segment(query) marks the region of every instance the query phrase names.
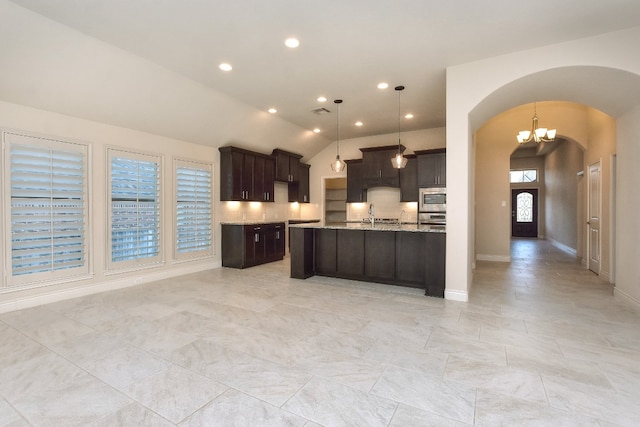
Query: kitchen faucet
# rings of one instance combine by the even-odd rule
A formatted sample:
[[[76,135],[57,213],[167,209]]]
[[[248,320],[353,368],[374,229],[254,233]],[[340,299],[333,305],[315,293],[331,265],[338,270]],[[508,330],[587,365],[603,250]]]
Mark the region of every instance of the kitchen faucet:
[[[369,218],[372,228],[374,225],[375,221],[373,204],[370,204],[368,212],[369,214]]]

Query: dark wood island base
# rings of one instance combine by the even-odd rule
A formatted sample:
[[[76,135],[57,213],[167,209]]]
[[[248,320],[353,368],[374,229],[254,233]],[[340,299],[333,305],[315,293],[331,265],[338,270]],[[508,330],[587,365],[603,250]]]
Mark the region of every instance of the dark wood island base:
[[[317,275],[381,283],[425,289],[425,295],[444,298],[445,280],[445,252],[446,234],[441,230],[432,229],[427,226],[412,225],[376,226],[353,224],[326,226],[315,224],[303,224],[290,227],[290,246],[291,278],[303,279]]]

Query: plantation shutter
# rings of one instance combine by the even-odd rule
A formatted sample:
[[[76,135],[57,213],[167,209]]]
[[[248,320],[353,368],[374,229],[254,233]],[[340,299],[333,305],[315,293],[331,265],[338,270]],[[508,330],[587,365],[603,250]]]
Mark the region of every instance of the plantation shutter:
[[[177,161],[175,171],[176,169],[176,259],[197,256],[205,256],[212,253],[212,176],[211,165]]]
[[[121,152],[111,152],[110,159],[111,195],[111,259],[112,265],[120,263],[119,266],[153,263],[159,261],[161,251],[160,242],[160,172],[159,161],[157,157],[132,154]]]
[[[86,146],[78,144],[14,134],[5,134],[5,140],[9,142],[11,262],[11,286],[38,281],[45,281],[88,273],[86,251],[87,244],[86,169]]]

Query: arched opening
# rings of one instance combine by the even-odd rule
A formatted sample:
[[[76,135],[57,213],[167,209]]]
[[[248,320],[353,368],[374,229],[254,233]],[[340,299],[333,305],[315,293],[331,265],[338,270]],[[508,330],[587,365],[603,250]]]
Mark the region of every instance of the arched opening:
[[[620,192],[622,186],[631,189],[633,178],[639,175],[634,172],[633,159],[637,159],[640,152],[636,146],[639,129],[636,123],[640,116],[637,100],[640,93],[640,75],[620,69],[590,66],[568,66],[534,73],[499,85],[500,77],[484,78],[482,82],[475,81],[459,87],[459,79],[451,79],[451,85],[456,91],[447,98],[460,103],[448,109],[449,121],[447,131],[448,148],[453,140],[450,159],[453,165],[468,162],[469,175],[464,174],[449,186],[451,190],[450,203],[460,214],[453,214],[450,222],[460,230],[448,238],[447,253],[468,253],[468,266],[460,270],[460,262],[447,261],[447,274],[454,278],[452,298],[455,298],[461,283],[467,282],[466,290],[470,289],[473,268],[476,257],[475,227],[487,227],[476,220],[480,209],[475,190],[481,184],[475,181],[476,169],[480,167],[477,158],[479,154],[478,130],[488,123],[495,116],[526,103],[547,100],[561,100],[588,107],[595,122],[600,120],[599,115],[613,117],[613,131],[617,145],[617,177],[624,177],[615,184]],[[619,233],[609,241],[616,241],[618,258],[616,266],[624,265],[620,260],[623,246],[633,249],[638,246],[629,238],[625,238],[624,233]],[[631,298],[640,293],[640,289],[628,280],[638,272],[636,267],[628,268],[632,264],[625,264],[625,277]],[[619,197],[616,221],[618,228],[623,221],[635,233],[638,226],[623,214]],[[487,88],[493,84],[497,88],[482,98],[478,98],[478,90],[472,91],[476,98],[469,97],[469,89],[483,85]],[[466,76],[475,68],[486,72],[488,64],[464,66],[453,75]],[[632,209],[640,204],[639,197],[623,198]],[[626,168],[623,161],[622,150],[629,154]],[[613,165],[615,159],[613,155],[603,159]],[[613,172],[613,167],[602,175],[611,177]],[[509,71],[502,73],[502,79],[509,75]],[[515,135],[517,128],[506,133]],[[596,128],[587,127],[590,134]],[[574,138],[577,142],[589,138]],[[620,282],[620,272],[616,270],[617,278]],[[504,59],[493,61],[502,64]],[[463,191],[456,195],[456,189]],[[624,125],[619,125],[622,117]]]

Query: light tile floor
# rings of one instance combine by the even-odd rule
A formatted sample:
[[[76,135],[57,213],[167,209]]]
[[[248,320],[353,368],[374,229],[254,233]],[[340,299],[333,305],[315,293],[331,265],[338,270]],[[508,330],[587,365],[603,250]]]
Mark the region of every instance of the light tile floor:
[[[640,308],[612,295],[612,287],[545,241],[513,240],[513,263],[478,263],[468,304],[425,297],[418,290],[316,277],[303,281],[289,278],[288,260],[245,270],[220,269],[0,315],[0,426],[42,425],[139,426],[442,426],[640,426]]]

